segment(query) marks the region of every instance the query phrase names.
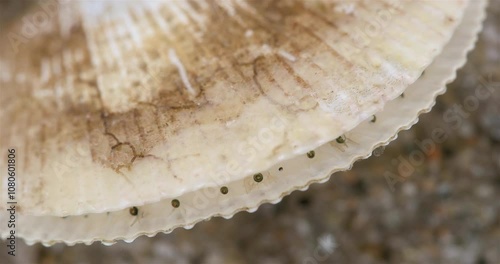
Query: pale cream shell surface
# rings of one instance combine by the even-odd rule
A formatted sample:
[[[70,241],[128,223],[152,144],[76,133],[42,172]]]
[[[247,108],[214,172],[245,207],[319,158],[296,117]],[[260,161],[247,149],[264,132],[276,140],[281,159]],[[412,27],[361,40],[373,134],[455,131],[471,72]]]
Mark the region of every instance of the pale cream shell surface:
[[[400,97],[388,102],[381,112],[376,113],[376,120],[370,117],[344,135],[345,141],[333,141],[314,149],[314,155],[301,155],[276,164],[262,173],[262,181],[256,182],[253,175],[227,183],[227,194],[222,194],[219,188],[204,188],[184,194],[176,198],[180,206],[173,209],[171,198],[144,206],[137,207],[137,215],[132,215],[128,209],[115,212],[64,217],[46,216],[25,216],[21,218],[19,233],[30,243],[43,242],[46,246],[60,241],[72,244],[80,242],[87,243],[99,240],[109,243],[119,239],[130,241],[141,235],[153,235],[160,231],[168,232],[177,227],[189,227],[199,221],[214,216],[231,217],[235,212],[243,210],[253,211],[264,202],[277,202],[285,195],[294,190],[306,188],[312,183],[327,180],[332,172],[349,168],[356,159],[368,157],[375,148],[384,145],[393,140],[399,131],[408,128],[416,122],[420,113],[430,110],[436,96],[444,91],[447,84],[455,78],[455,71],[464,64],[467,52],[473,47],[485,15],[486,1],[473,1],[467,8],[464,19],[443,51],[426,70],[424,75],[404,91],[404,97]],[[0,219],[4,220],[6,214],[0,214]],[[8,235],[2,231],[2,237]]]
[[[12,41],[4,37],[0,43],[0,63],[2,92],[0,118],[2,129],[1,145],[18,149],[18,193],[19,213],[25,215],[69,216],[114,211],[177,197],[202,188],[217,188],[269,168],[279,162],[307,152],[345,133],[381,109],[385,103],[399,96],[422,72],[442,50],[460,21],[469,1],[356,1],[346,8],[344,1],[142,1],[138,2],[92,1],[63,1],[49,21],[14,52]],[[5,33],[23,32],[22,19],[11,23]],[[0,209],[5,207],[6,197],[2,194]],[[5,172],[6,160],[1,159],[0,168]],[[40,11],[35,7],[26,16]],[[6,188],[4,177],[1,188]]]

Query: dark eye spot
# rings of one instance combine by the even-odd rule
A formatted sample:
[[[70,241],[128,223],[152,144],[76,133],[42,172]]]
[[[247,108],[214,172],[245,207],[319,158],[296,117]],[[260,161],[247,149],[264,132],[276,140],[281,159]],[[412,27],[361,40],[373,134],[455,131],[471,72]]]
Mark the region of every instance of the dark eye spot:
[[[373,123],[375,123],[377,119],[378,118],[374,115],[373,114],[371,121]]]
[[[337,143],[341,144],[346,142],[346,138],[343,134],[342,136],[338,137],[336,140]]]
[[[174,199],[171,201],[171,205],[175,208],[178,208],[180,205],[180,201],[176,199]]]
[[[263,175],[260,173],[256,174],[253,176],[254,181],[257,182],[261,182],[263,179]]]
[[[282,171],[283,169],[283,167],[279,167],[279,169],[277,170]]]
[[[132,216],[136,216],[138,213],[138,208],[134,206],[135,207],[131,207],[129,210],[129,212]]]
[[[224,186],[220,188],[220,192],[225,195],[226,194],[228,193],[228,187]]]
[[[400,96],[402,98],[406,97],[405,96],[403,92]]]
[[[310,151],[307,153],[307,157],[312,159],[313,158],[315,157],[315,152],[314,151]]]

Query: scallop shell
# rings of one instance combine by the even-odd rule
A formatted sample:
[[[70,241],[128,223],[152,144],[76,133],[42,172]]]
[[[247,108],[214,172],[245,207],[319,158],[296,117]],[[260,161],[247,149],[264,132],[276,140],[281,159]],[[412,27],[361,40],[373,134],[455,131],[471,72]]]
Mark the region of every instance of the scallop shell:
[[[277,202],[288,193],[328,179],[332,172],[349,169],[354,161],[368,157],[374,149],[394,139],[399,131],[411,127],[420,113],[430,110],[436,97],[454,77],[475,41],[483,20],[486,1],[355,1],[215,1],[127,2],[119,5],[112,2],[71,2],[57,5],[57,19],[51,19],[29,42],[13,47],[12,41],[0,43],[3,94],[1,101],[2,146],[16,147],[18,158],[18,191],[19,235],[29,243],[91,243],[98,240],[108,244],[118,240],[130,241],[140,235],[150,235],[192,225],[214,216],[230,217],[240,210],[254,211],[263,202]],[[21,32],[26,25],[15,21],[9,26],[10,32]],[[3,194],[0,220],[4,221],[7,201]],[[1,170],[6,171],[6,160],[1,160]],[[9,231],[0,226],[3,239]],[[23,49],[16,54],[14,47]]]

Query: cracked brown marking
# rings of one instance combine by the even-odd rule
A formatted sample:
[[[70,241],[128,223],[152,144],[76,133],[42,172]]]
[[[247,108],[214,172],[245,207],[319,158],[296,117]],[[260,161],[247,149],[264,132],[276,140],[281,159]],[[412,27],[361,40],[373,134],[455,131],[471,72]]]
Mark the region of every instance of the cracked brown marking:
[[[116,145],[117,144],[120,142],[117,137],[113,134],[109,132],[105,132],[104,135],[107,136],[111,137],[112,139],[116,141]],[[111,148],[113,145],[110,145]],[[111,143],[110,141],[109,143]]]
[[[111,146],[110,153],[108,161],[112,164],[114,170],[119,173],[122,168],[126,168],[130,171],[134,163],[137,159],[150,158],[158,159],[159,160],[164,161],[164,160],[156,156],[149,154],[145,154],[142,152],[137,150],[133,144],[129,142],[121,142],[114,134],[107,132],[106,135],[110,136],[117,142],[115,145]],[[146,134],[143,131],[139,133],[144,138]],[[129,151],[123,148],[124,146],[128,147]],[[136,123],[136,121],[133,122]]]
[[[120,165],[115,165],[115,169],[123,165],[128,167],[132,165],[133,161],[139,156],[141,157],[145,156],[141,153],[138,153],[135,148],[131,143],[127,142],[120,142],[115,145],[111,147],[111,151],[109,157],[109,161],[113,164],[118,164]],[[128,147],[129,151],[126,150],[128,149],[124,149],[124,146]]]

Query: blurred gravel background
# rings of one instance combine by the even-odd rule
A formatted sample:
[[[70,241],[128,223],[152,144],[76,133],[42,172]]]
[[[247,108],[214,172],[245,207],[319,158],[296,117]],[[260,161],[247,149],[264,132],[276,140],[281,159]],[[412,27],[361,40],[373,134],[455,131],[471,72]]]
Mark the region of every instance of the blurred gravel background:
[[[500,264],[500,0],[491,0],[488,19],[475,51],[469,55],[469,61],[445,95],[440,96],[432,112],[421,116],[420,122],[410,130],[400,133],[399,138],[388,146],[381,155],[356,163],[352,171],[335,174],[328,183],[313,186],[306,192],[295,192],[276,205],[264,205],[255,213],[239,213],[232,220],[216,219],[198,224],[191,230],[179,229],[168,235],[160,234],[153,238],[141,237],[131,244],[121,242],[109,248],[97,243],[90,246],[79,245],[71,247],[60,245],[48,248],[39,245],[28,247],[19,239],[16,258],[7,256],[5,247],[0,252],[0,263],[211,263],[215,264],[234,263],[302,263],[306,264],[323,263],[461,263]],[[397,168],[392,161],[401,157],[407,158],[419,148],[415,140],[421,141],[430,138],[432,131],[437,128],[449,129],[448,138],[443,144],[436,145],[435,151],[425,157],[425,161],[407,178],[392,178],[397,181],[393,190],[383,174],[388,171],[396,173]],[[452,129],[442,116],[455,105],[463,105],[481,83],[489,82],[495,93],[466,115],[458,129]]]

